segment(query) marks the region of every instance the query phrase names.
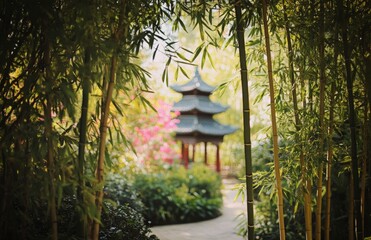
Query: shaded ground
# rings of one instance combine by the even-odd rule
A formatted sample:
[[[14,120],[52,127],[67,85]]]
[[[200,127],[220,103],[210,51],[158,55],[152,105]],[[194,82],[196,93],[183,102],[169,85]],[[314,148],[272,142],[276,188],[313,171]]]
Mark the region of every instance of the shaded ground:
[[[232,188],[236,182],[235,180],[225,179],[223,180],[224,188],[223,192],[224,198],[224,205],[222,211],[222,216],[211,220],[194,223],[160,226],[152,228],[153,233],[161,240],[240,240],[244,239],[236,234],[238,221],[236,218],[241,212],[246,211],[246,204],[241,202],[240,198],[234,201],[234,198],[236,194],[236,190],[232,190]]]

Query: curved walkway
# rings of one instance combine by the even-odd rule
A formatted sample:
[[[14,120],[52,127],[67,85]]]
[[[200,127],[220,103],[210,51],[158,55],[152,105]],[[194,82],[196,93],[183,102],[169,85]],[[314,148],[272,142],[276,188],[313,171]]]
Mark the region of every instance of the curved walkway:
[[[238,221],[236,217],[243,212],[246,211],[246,204],[242,202],[240,198],[235,201],[234,200],[237,191],[232,189],[237,180],[223,179],[224,188],[223,193],[224,199],[224,205],[222,210],[222,214],[220,217],[210,220],[194,223],[160,226],[151,228],[152,232],[161,240],[241,240],[244,238],[236,234]]]

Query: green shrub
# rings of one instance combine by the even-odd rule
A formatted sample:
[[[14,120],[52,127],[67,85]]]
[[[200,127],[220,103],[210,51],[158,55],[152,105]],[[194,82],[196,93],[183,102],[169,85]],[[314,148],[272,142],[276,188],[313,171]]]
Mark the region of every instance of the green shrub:
[[[121,205],[115,206],[108,204],[105,209],[102,216],[102,225],[100,233],[100,240],[124,240],[128,239],[135,240],[159,240],[156,236],[152,234],[142,215],[140,214],[134,209],[127,205]]]
[[[202,165],[195,165],[188,171],[183,167],[173,167],[169,169],[163,169],[155,173],[143,174],[138,175],[135,180],[134,186],[146,208],[145,217],[154,225],[191,222],[209,219],[216,217],[220,215],[220,207],[222,206],[221,179],[219,175],[213,171]]]
[[[144,206],[131,186],[121,175],[115,174],[107,177],[105,188],[104,207],[102,211],[102,225],[100,231],[100,239],[124,240],[128,239],[139,240],[157,240],[158,238],[152,234],[149,228],[149,224],[145,221],[142,214],[144,210]],[[58,227],[60,239],[79,239],[78,235],[79,227],[78,217],[76,214],[76,197],[72,194],[66,194],[63,198],[60,206],[58,210]],[[29,239],[50,239],[49,232],[50,227],[49,220],[47,213],[47,202],[42,202],[33,209],[32,218],[28,227]]]
[[[120,205],[126,205],[132,208],[141,213],[143,213],[144,209],[144,205],[140,200],[137,193],[130,182],[120,174],[111,174],[107,176],[104,189],[105,195],[105,199],[109,199]]]

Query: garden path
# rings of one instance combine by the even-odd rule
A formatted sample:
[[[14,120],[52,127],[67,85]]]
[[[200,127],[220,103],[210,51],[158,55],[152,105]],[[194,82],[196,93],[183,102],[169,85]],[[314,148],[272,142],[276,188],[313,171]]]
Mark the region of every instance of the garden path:
[[[236,218],[239,214],[246,211],[246,204],[242,202],[240,198],[235,201],[234,200],[237,190],[232,189],[237,182],[236,180],[228,179],[223,179],[223,186],[224,184],[223,195],[224,205],[222,211],[222,215],[214,219],[195,223],[182,224],[159,226],[151,228],[152,232],[161,240],[241,240],[244,238],[236,234],[238,221]]]

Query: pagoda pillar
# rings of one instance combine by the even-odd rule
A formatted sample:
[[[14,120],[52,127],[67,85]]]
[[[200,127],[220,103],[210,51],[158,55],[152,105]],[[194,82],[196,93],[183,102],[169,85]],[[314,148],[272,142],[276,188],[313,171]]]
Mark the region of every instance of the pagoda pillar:
[[[235,127],[228,125],[221,124],[216,120],[213,119],[213,115],[227,111],[228,107],[215,102],[211,101],[210,96],[216,88],[205,83],[196,67],[195,73],[192,79],[186,83],[179,85],[178,84],[170,86],[174,91],[182,94],[182,98],[172,106],[172,111],[181,113],[177,117],[178,120],[176,133],[175,137],[182,141],[182,164],[186,167],[188,167],[190,159],[195,160],[196,154],[196,147],[197,143],[204,142],[204,161],[205,165],[208,165],[207,143],[215,144],[217,148],[216,171],[220,172],[221,168],[220,164],[219,145],[225,135],[230,134],[236,131]],[[189,153],[189,145],[192,145],[192,152]]]
[[[208,165],[207,158],[207,143],[205,140],[204,145],[204,164],[207,165]]]
[[[219,174],[221,170],[220,156],[219,145],[219,144],[216,144],[216,170]]]
[[[196,144],[192,144],[192,159],[191,157],[193,163],[194,161],[195,163],[195,150]]]
[[[184,162],[184,144],[181,140],[181,164],[185,163]]]
[[[188,169],[189,159],[189,145],[187,144],[181,144],[183,145],[182,149],[183,149],[182,153],[183,151],[182,157],[183,155],[183,163],[186,169]]]

